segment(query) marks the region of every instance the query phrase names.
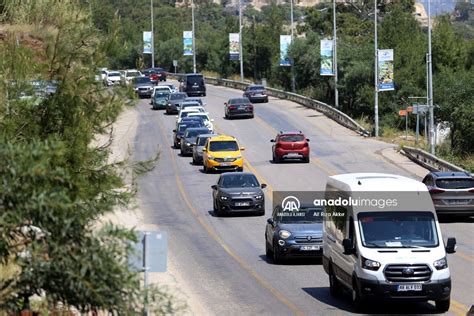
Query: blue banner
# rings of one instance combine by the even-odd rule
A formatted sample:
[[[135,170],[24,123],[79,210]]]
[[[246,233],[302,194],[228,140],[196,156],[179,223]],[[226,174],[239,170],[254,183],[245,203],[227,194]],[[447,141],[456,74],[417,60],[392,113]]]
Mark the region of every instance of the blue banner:
[[[148,32],[144,31],[143,34],[143,53],[146,54],[152,54],[152,32]]]
[[[384,50],[379,50],[377,55],[378,59],[378,91],[388,91],[395,90],[393,78],[394,74],[394,54],[393,49],[386,49]]]
[[[288,51],[291,44],[291,36],[289,35],[280,35],[280,66],[291,66],[291,60],[288,56]]]
[[[239,33],[229,33],[229,56],[230,60],[240,60],[239,54],[240,50],[240,38]]]
[[[323,76],[332,76],[334,75],[333,64],[333,41],[331,40],[321,40],[320,43],[320,54],[321,62],[320,75]]]
[[[186,56],[192,56],[193,54],[193,36],[192,31],[184,31],[183,34],[183,55]]]

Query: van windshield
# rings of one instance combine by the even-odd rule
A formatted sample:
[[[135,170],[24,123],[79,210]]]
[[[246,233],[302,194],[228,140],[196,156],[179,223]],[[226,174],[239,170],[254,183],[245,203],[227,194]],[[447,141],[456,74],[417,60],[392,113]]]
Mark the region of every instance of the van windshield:
[[[366,212],[358,214],[358,222],[363,246],[370,248],[407,248],[434,247],[438,247],[438,235],[434,217],[431,212],[404,212]]]

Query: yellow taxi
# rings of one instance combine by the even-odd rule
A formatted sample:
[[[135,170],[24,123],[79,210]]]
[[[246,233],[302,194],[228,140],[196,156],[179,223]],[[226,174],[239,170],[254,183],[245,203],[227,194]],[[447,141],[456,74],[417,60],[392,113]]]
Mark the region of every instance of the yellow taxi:
[[[234,136],[218,135],[207,139],[203,149],[203,166],[204,172],[215,171],[243,171],[243,159],[241,152],[244,148],[240,147]]]

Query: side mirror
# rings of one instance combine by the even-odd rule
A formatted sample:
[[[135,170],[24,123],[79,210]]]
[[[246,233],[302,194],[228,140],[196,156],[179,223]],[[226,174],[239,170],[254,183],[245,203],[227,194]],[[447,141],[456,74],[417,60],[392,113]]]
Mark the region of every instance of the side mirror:
[[[176,115],[175,118],[178,118],[178,115]]]
[[[350,255],[355,253],[355,248],[353,248],[351,240],[347,239],[343,239],[342,243],[344,250],[344,254],[346,255]]]
[[[213,185],[210,187],[214,190],[217,190],[217,185]]]
[[[263,189],[267,187],[267,184],[263,184],[265,183],[261,184],[261,188]]]
[[[310,139],[306,139],[307,142],[310,142]]]
[[[207,104],[208,103],[203,103],[203,106],[206,106]]]
[[[447,240],[447,244],[445,248],[447,254],[452,254],[456,252],[456,238],[448,238]]]
[[[243,151],[245,150],[245,147],[241,147],[240,150]]]
[[[203,152],[207,152],[207,149],[205,148],[202,149]]]
[[[270,142],[275,142],[275,139],[271,139]]]
[[[173,129],[173,132],[176,133],[178,131],[175,129]]]
[[[214,122],[214,119],[210,119],[211,122]]]
[[[223,102],[225,103],[223,104],[227,106],[227,102]]]
[[[274,224],[274,222],[272,218],[268,218],[267,221],[267,223],[273,226]]]

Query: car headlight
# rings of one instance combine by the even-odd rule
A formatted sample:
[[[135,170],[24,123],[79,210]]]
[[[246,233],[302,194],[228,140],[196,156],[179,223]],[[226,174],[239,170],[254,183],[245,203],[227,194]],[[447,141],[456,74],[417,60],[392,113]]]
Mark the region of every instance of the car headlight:
[[[285,239],[289,238],[291,235],[291,233],[289,231],[285,230],[280,230],[279,233],[279,237]]]
[[[212,156],[208,156],[208,158],[207,156],[208,160],[212,160],[215,158]]]
[[[134,90],[137,91],[139,89],[135,87],[134,86]]]
[[[191,146],[191,143],[186,143],[186,146],[189,146],[187,147]]]
[[[442,258],[438,260],[434,261],[433,266],[438,270],[440,270],[448,268],[447,258],[445,257]]]
[[[262,200],[263,199],[263,195],[256,195],[255,198],[257,200]]]
[[[243,158],[241,157],[243,156],[239,155],[234,158],[237,160]]]
[[[361,256],[362,262],[362,268],[369,270],[376,271],[381,267],[381,266],[380,262],[379,262],[362,257]]]
[[[228,199],[228,197],[226,196],[220,196],[220,200],[225,201],[229,200]]]

